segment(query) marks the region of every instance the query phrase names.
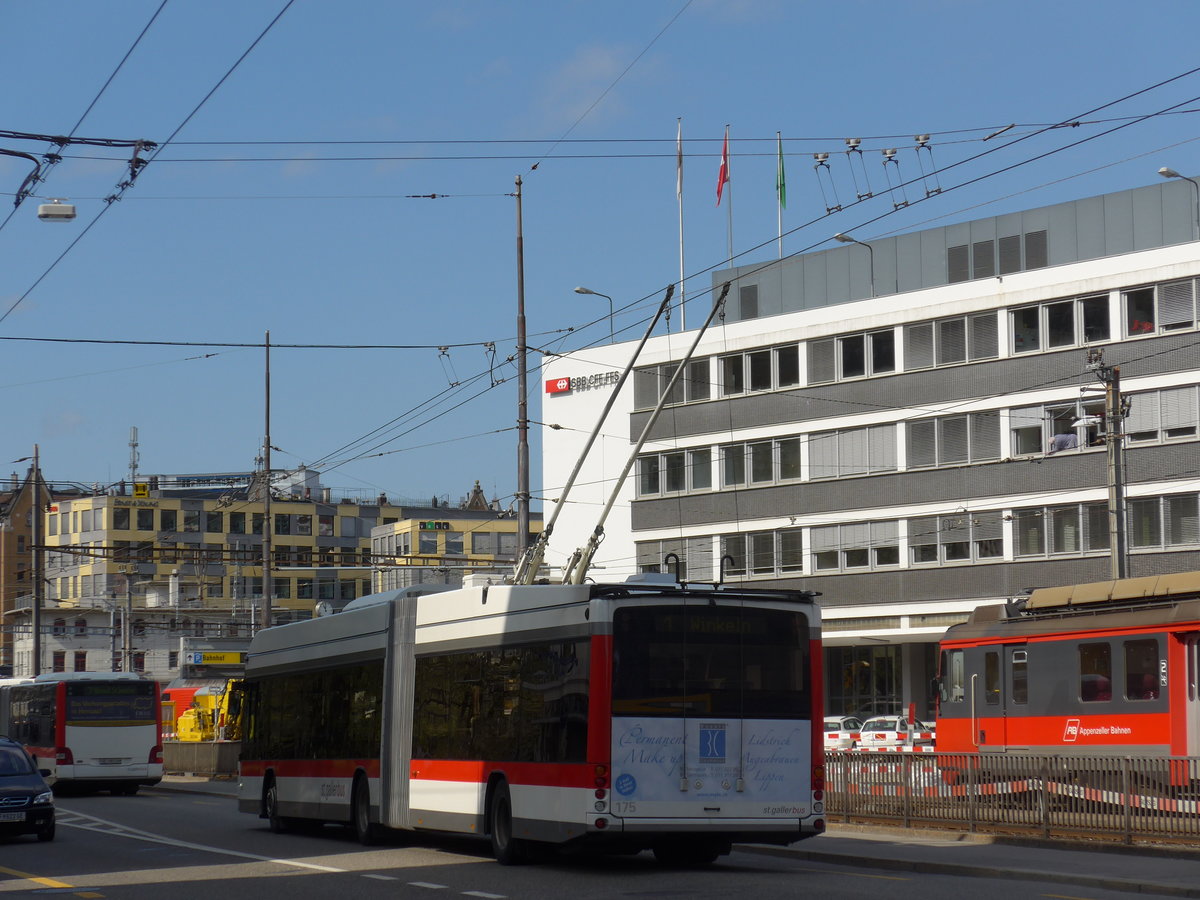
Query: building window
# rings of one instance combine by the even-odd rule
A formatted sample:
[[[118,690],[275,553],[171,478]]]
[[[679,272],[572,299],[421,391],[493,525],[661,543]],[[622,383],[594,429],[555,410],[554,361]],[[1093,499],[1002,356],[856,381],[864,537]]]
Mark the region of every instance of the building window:
[[[896,471],[896,426],[891,424],[839,431],[814,433],[808,437],[809,461],[809,477],[813,480]]]
[[[171,650],[173,651],[168,651],[168,668],[172,670],[178,668],[178,651]]]
[[[87,671],[87,651],[75,651],[73,654],[73,671],[78,672],[83,672]]]
[[[161,530],[165,532],[177,532],[177,511],[173,509],[162,509],[160,512],[160,522]]]
[[[1132,337],[1190,328],[1196,324],[1194,279],[1179,280],[1124,291],[1122,295],[1125,311],[1126,334]]]
[[[186,533],[199,533],[201,522],[201,510],[183,510],[183,531]]]
[[[1050,350],[1108,340],[1110,332],[1108,296],[1100,296],[1055,301],[1010,311],[1010,320],[1014,353],[1020,353]]]
[[[66,620],[62,618],[57,618],[53,620],[52,629],[52,634],[55,636],[61,636],[65,635],[67,631]]]
[[[1197,404],[1197,386],[1186,387],[1144,392],[1131,395],[1129,415],[1125,419],[1125,432],[1131,444],[1173,440],[1186,440],[1195,439],[1200,415]]]
[[[284,513],[278,513],[274,515],[274,533],[277,535],[287,535],[291,534],[291,515]]]
[[[907,454],[907,467],[911,469],[923,467],[957,465],[994,460],[1000,458],[999,421],[997,413],[989,412],[914,421],[906,424]]]
[[[460,556],[464,554],[464,541],[462,532],[447,532],[445,535],[445,551],[446,555],[453,555]]]
[[[801,529],[785,529],[777,531],[764,531],[722,536],[720,540],[722,561],[725,575],[778,576],[803,572],[803,543]]]
[[[112,511],[112,530],[129,530],[130,526],[130,511],[128,507],[115,507]],[[91,510],[86,510],[83,523],[82,531],[91,531]]]
[[[710,582],[715,580],[713,564],[713,537],[698,537],[663,541],[639,542],[636,546],[638,572],[661,572],[675,574],[677,565],[680,578],[684,580]],[[673,553],[678,560],[666,560]]]
[[[1015,552],[1015,557],[1078,554],[1108,550],[1109,534],[1107,506],[1102,502],[1013,510]]]
[[[905,370],[916,370],[997,357],[999,352],[996,312],[989,312],[963,317],[904,325],[905,355]]]
[[[151,508],[139,508],[136,512],[136,529],[139,531],[154,531],[154,516],[155,510]]]
[[[438,536],[436,532],[427,532],[423,531],[419,533],[418,548],[418,553],[422,555],[437,555]]]
[[[139,673],[143,673],[146,671],[145,666],[145,652],[135,652],[133,655],[133,671]]]
[[[220,511],[209,511],[205,513],[205,532],[210,533],[224,533],[224,514]]]
[[[898,521],[884,521],[816,527],[812,528],[810,534],[813,553],[815,571],[869,569],[899,565]]]
[[[61,650],[55,650],[52,655],[52,671],[57,673],[66,671],[66,652]]]
[[[82,636],[86,635],[88,630],[87,621],[84,619],[76,619],[74,623],[74,634],[77,636]]]
[[[245,534],[246,520],[246,514],[243,512],[231,512],[229,515],[229,526],[228,533],[233,534]]]
[[[653,409],[666,390],[678,367],[677,362],[634,370],[634,401],[636,409]],[[692,402],[711,399],[710,363],[708,359],[691,360],[671,391],[666,403]]]
[[[965,511],[956,515],[937,517],[920,517],[909,520],[908,537],[911,564],[916,565],[944,563],[950,564],[1003,558],[1003,537],[1001,513],[997,510],[989,511]]]

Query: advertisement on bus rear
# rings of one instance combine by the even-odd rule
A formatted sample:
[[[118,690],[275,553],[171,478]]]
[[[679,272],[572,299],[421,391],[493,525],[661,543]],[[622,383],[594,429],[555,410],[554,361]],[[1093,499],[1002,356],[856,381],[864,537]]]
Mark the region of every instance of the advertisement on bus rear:
[[[662,805],[702,801],[711,807],[720,803],[725,814],[798,817],[809,813],[811,758],[811,724],[806,721],[786,720],[688,719],[613,717],[613,811],[620,815],[652,815],[671,814]]]

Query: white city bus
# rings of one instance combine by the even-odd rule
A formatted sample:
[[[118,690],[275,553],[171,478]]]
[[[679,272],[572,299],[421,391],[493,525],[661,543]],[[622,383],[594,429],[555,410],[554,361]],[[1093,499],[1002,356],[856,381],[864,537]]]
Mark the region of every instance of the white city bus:
[[[303,820],[347,823],[368,844],[381,827],[490,835],[494,855],[504,865],[524,860],[538,845],[605,845],[614,850],[652,849],[661,860],[690,863],[711,862],[737,840],[785,845],[824,831],[820,628],[818,607],[808,593],[675,583],[664,576],[636,576],[627,584],[500,585],[413,596],[401,590],[360,598],[338,614],[266,629],[252,639],[246,671],[238,809],[267,819],[276,832]]]
[[[38,766],[52,771],[47,781],[58,790],[70,786],[107,789],[114,793],[135,794],[140,786],[159,784],[163,775],[159,683],[134,673],[76,672],[72,673],[50,673],[0,687],[0,733],[22,743],[36,757]]]

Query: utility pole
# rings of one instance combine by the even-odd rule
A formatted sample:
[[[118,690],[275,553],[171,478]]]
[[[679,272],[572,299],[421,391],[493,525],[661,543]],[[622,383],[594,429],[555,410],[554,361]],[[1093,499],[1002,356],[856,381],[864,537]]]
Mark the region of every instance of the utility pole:
[[[1105,436],[1107,452],[1109,535],[1111,563],[1111,575],[1114,580],[1127,578],[1127,536],[1124,489],[1124,421],[1129,411],[1129,401],[1122,396],[1120,385],[1120,367],[1103,365],[1103,349],[1097,348],[1089,351],[1088,366],[1097,376],[1105,386],[1106,401],[1105,408]]]
[[[265,335],[265,418],[263,460],[263,480],[264,502],[262,545],[262,594],[260,628],[270,628],[272,620],[271,598],[273,591],[271,568],[272,562],[272,534],[273,528],[271,506],[271,442],[270,431],[271,415],[270,406],[271,398],[270,375],[270,334],[268,329]]]
[[[33,581],[32,609],[31,613],[33,658],[32,673],[35,677],[41,674],[42,643],[41,638],[41,614],[44,603],[44,584],[42,559],[43,529],[43,506],[41,486],[42,482],[40,468],[39,446],[35,443],[32,464],[31,537],[31,546],[32,560],[31,573]]]
[[[126,596],[125,611],[122,624],[123,659],[124,659],[123,672],[134,672],[133,660],[132,637],[133,593],[132,573],[128,572],[125,577]]]
[[[518,515],[516,556],[519,560],[527,549],[530,521],[529,449],[528,436],[529,423],[527,404],[527,359],[523,261],[522,194],[522,178],[518,175],[515,180],[516,219],[517,289],[517,341],[518,397],[517,429],[518,433],[517,464],[517,485],[516,498]]]

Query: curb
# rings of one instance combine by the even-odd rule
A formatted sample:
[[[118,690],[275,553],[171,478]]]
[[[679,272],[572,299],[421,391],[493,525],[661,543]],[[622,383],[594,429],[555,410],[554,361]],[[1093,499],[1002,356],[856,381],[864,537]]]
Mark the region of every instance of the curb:
[[[1153,883],[1145,881],[1038,870],[1005,868],[985,865],[860,856],[836,852],[774,847],[759,845],[737,845],[739,850],[764,855],[799,859],[845,866],[859,866],[894,871],[1026,881],[1039,881],[1108,890],[1179,897],[1200,898],[1200,886],[1191,886]],[[1063,850],[1073,849],[1078,852],[1080,848],[1063,846]],[[1089,853],[1097,848],[1088,848]]]

